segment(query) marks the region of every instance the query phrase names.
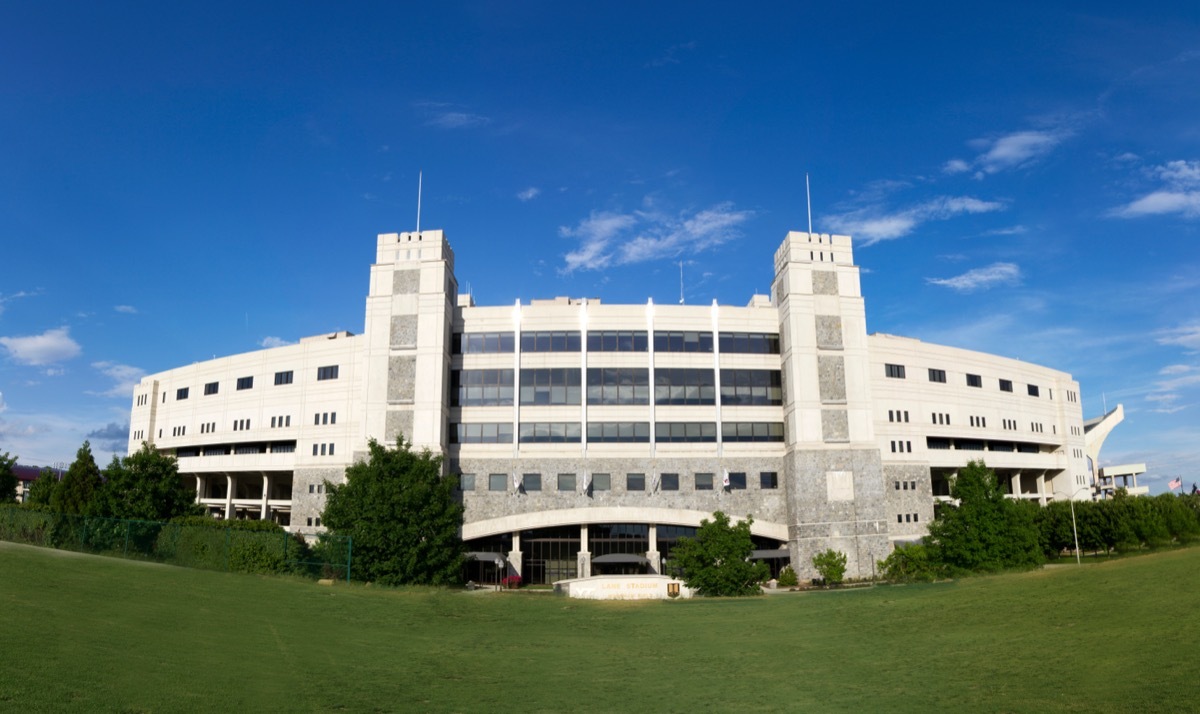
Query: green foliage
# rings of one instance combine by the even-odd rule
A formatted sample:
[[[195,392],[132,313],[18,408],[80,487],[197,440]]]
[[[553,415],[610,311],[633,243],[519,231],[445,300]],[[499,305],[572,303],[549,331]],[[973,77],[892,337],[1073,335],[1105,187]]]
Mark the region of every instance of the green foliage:
[[[0,503],[15,502],[17,492],[18,480],[13,468],[17,461],[17,457],[10,457],[9,452],[4,452],[0,457]]]
[[[39,476],[31,485],[25,501],[26,506],[42,506],[49,507],[53,494],[59,483],[58,473],[51,468],[44,468]]]
[[[90,449],[90,443],[86,440],[77,452],[77,457],[55,489],[50,501],[51,509],[60,514],[81,514],[87,512],[96,493],[102,485],[101,474]]]
[[[956,572],[993,572],[1006,569],[1035,567],[1044,561],[1039,531],[1035,523],[1039,506],[1028,502],[1006,498],[994,473],[981,461],[972,461],[959,472],[951,487],[951,496],[959,501],[958,506],[942,508],[929,527],[931,554],[935,561]]]
[[[417,584],[444,585],[459,581],[463,549],[460,533],[463,517],[462,507],[456,496],[454,479],[442,477],[442,459],[426,450],[415,454],[400,437],[392,450],[371,440],[369,444],[370,459],[353,465],[346,470],[347,483],[327,486],[328,495],[322,521],[331,533],[352,537],[354,561],[353,577],[388,585]]]
[[[799,585],[799,580],[797,574],[789,565],[784,567],[781,571],[777,579],[777,585],[780,587],[795,587]]]
[[[174,457],[161,454],[144,441],[140,450],[122,460],[115,456],[104,472],[105,482],[94,498],[89,512],[95,515],[114,518],[156,521],[166,521],[182,515],[199,515],[203,511],[195,502],[195,493],[185,485],[179,476],[177,462]]]
[[[928,582],[944,577],[944,568],[931,558],[929,548],[922,544],[913,544],[895,548],[884,561],[879,561],[878,566],[881,576],[888,581],[897,582]]]
[[[769,569],[764,563],[747,561],[753,549],[750,529],[754,519],[748,517],[734,526],[725,513],[716,511],[712,520],[703,519],[694,538],[681,538],[671,552],[670,567],[679,571],[687,586],[706,596],[741,596],[762,594],[758,584],[769,577]]]
[[[205,516],[183,516],[175,519],[164,527],[158,537],[157,550],[164,555],[169,554],[171,562],[188,567],[258,574],[299,574],[318,575],[313,566],[313,554],[302,536],[291,534],[274,522],[258,520],[220,520]]]
[[[847,556],[843,553],[831,549],[815,554],[811,561],[824,582],[829,585],[836,585],[841,583],[844,579],[847,561]]]

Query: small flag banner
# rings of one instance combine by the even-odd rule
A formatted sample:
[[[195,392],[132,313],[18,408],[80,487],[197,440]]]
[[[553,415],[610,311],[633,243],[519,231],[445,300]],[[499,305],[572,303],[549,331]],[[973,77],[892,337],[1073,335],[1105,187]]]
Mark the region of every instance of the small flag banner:
[[[1178,477],[1173,480],[1169,482],[1169,489],[1173,491],[1178,490],[1182,488],[1182,481],[1181,477]]]

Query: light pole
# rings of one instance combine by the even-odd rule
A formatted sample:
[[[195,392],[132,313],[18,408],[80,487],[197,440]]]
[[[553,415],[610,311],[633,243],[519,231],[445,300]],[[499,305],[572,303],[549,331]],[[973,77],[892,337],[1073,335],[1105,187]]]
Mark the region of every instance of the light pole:
[[[1082,486],[1068,497],[1071,512],[1075,551],[1077,562],[1077,566],[1081,566],[1081,558],[1077,528],[1076,523],[1074,504],[1074,496],[1080,492],[1089,489],[1089,486]],[[1056,495],[1060,493],[1066,494],[1066,491],[1055,491]]]

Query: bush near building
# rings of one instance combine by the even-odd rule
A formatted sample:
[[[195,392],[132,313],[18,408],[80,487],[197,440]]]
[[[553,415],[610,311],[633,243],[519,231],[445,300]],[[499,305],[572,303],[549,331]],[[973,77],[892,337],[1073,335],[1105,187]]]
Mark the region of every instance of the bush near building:
[[[712,520],[703,518],[694,538],[681,538],[672,551],[668,569],[678,571],[688,587],[705,596],[741,596],[761,594],[760,583],[769,578],[769,568],[764,562],[748,560],[753,550],[751,534],[752,517],[748,517],[735,525],[731,523],[729,516],[720,511],[715,511]]]

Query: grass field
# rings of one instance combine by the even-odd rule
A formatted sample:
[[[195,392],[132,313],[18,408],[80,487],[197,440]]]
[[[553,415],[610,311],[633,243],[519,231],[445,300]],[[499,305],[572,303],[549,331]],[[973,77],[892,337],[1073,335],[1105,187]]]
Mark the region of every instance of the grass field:
[[[941,584],[726,600],[633,603],[574,601],[547,594],[402,591],[200,571],[70,554],[0,543],[0,711],[640,711],[673,712],[776,711],[979,711],[1178,712],[1200,708],[1197,615],[1200,549],[1194,548],[1104,563]]]

